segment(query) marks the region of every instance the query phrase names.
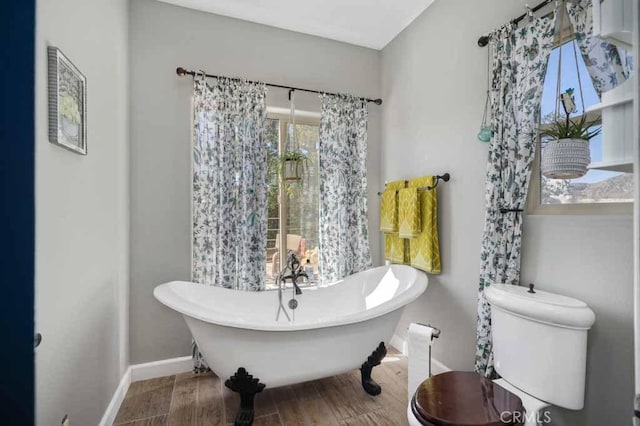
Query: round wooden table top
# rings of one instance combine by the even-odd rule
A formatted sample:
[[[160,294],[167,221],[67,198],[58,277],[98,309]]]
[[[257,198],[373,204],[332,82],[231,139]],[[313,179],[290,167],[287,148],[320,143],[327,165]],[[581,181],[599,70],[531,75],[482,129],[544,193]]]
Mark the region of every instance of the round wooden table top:
[[[413,413],[422,424],[440,426],[488,426],[521,425],[524,421],[524,410],[521,399],[517,396],[489,380],[474,372],[453,371],[436,375],[426,380],[420,385],[413,398],[411,404]]]

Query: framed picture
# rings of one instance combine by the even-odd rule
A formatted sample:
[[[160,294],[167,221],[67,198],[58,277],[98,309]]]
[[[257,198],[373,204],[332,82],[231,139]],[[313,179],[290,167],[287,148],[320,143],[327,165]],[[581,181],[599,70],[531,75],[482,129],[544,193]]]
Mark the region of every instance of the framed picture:
[[[86,78],[57,47],[48,46],[48,95],[49,141],[79,154],[87,155],[86,118]]]

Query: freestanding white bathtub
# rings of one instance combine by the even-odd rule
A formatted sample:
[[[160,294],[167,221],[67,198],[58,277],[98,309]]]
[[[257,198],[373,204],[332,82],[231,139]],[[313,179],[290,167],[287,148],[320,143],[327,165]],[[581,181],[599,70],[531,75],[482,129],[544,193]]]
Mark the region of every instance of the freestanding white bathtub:
[[[182,314],[205,359],[212,370],[223,379],[232,376],[241,367],[268,387],[278,387],[339,374],[359,368],[381,342],[389,342],[405,305],[415,300],[426,290],[428,281],[425,273],[404,265],[393,265],[375,268],[355,274],[329,286],[303,289],[303,294],[295,297],[300,304],[294,313],[287,307],[288,314],[296,317],[290,323],[282,313],[276,322],[278,305],[278,291],[243,292],[188,282],[175,281],[160,285],[154,289],[154,295],[160,302]],[[292,289],[287,289],[283,294],[284,306],[292,296]]]

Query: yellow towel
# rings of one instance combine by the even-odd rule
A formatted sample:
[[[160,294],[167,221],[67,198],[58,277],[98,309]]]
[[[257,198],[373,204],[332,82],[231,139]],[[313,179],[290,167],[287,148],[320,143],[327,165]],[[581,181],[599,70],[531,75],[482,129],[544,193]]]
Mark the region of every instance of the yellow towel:
[[[409,264],[414,267],[423,270],[428,273],[435,274],[441,273],[441,263],[439,247],[437,209],[437,189],[419,191],[422,230],[416,237],[409,240]],[[433,176],[425,176],[420,178],[416,178],[409,181],[408,187],[415,188],[427,186],[433,187],[437,179]]]
[[[399,190],[398,201],[398,229],[400,238],[416,238],[421,231],[421,221],[419,196],[417,187]]]
[[[408,260],[406,256],[406,252],[405,245],[407,242],[407,240],[401,238],[396,234],[385,234],[385,259],[393,263],[403,264],[407,264]]]
[[[390,189],[387,187],[381,197],[381,221],[380,228],[383,233],[394,233],[398,232],[398,196],[395,189]]]
[[[400,238],[397,232],[397,227],[394,233],[385,233],[385,259],[395,263],[405,263],[409,260],[406,256],[407,249],[405,248],[406,240]],[[393,198],[397,200],[396,195],[396,191],[397,191],[405,187],[405,181],[395,181],[387,184],[386,187],[385,193],[389,192],[393,194]],[[397,218],[397,209],[396,211],[396,220]],[[396,208],[397,206],[397,201],[396,202]]]

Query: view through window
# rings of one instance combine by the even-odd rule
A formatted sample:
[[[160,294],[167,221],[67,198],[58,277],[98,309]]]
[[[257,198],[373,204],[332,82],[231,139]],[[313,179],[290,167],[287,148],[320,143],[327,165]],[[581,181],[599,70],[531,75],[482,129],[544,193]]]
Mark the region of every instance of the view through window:
[[[624,173],[611,171],[590,169],[585,176],[577,179],[565,180],[547,179],[539,173],[537,177],[540,187],[540,205],[565,204],[618,203],[633,202],[633,178],[631,173]],[[562,49],[562,79],[560,87],[561,92],[574,87],[576,103],[578,110],[572,117],[578,117],[584,114],[580,100],[581,92],[575,61],[574,48],[576,49],[585,109],[600,102],[592,83],[580,52],[575,40],[571,40],[553,49],[549,59],[543,91],[541,106],[541,127],[554,121],[555,117],[557,74],[560,49]],[[590,140],[591,163],[602,161],[602,134]],[[547,141],[543,137],[540,146],[543,151]],[[564,117],[565,113],[561,112],[560,117]],[[541,154],[536,161],[540,162]]]
[[[265,272],[267,289],[275,288],[277,275],[282,269],[281,265],[286,251],[281,252],[280,235],[286,235],[286,249],[294,252],[306,268],[313,268],[313,277],[309,273],[311,283],[318,280],[319,228],[318,224],[319,216],[319,124],[316,120],[296,119],[295,128],[288,118],[269,118],[267,125],[268,167],[268,207],[267,218],[268,222]],[[302,154],[308,155],[309,160],[307,171],[301,182],[287,183],[281,181],[279,172],[280,164],[278,160],[281,152],[285,150],[286,142],[292,137],[294,130]]]

